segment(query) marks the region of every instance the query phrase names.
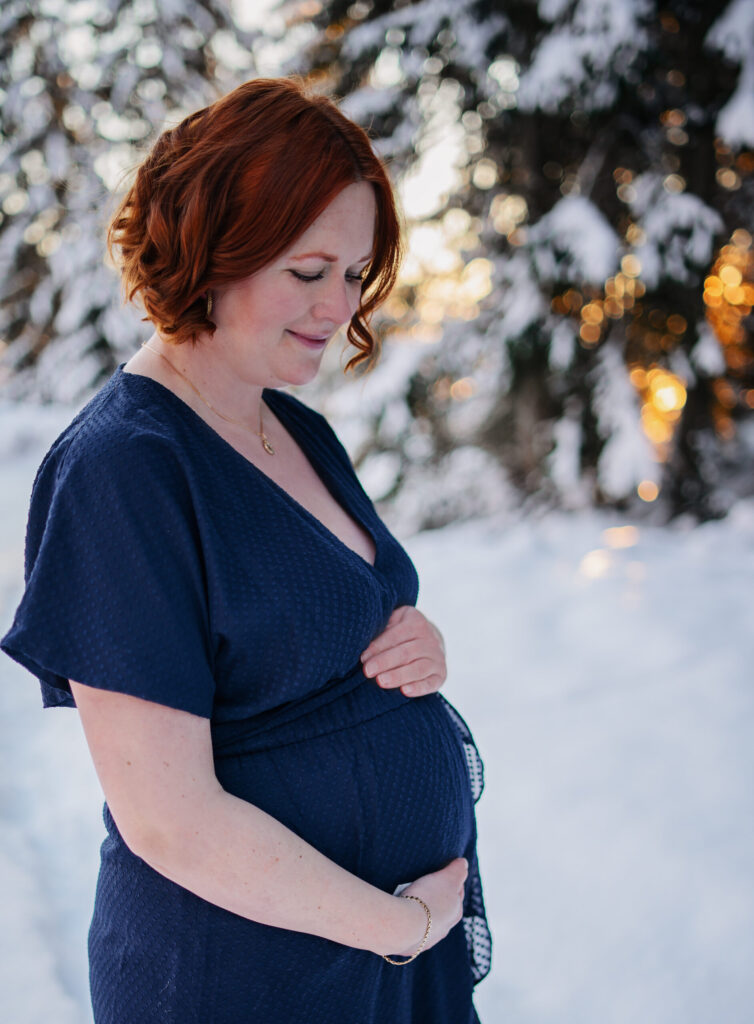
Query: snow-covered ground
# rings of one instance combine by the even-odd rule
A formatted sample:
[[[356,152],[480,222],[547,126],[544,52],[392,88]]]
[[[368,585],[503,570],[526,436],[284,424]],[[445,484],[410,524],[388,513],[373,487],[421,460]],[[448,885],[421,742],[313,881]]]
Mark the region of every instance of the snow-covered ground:
[[[726,520],[694,528],[613,530],[630,524],[608,514],[550,515],[538,520],[465,524],[407,540],[422,581],[419,606],[445,632],[450,672],[445,692],[469,722],[486,763],[486,790],[478,806],[481,863],[495,945],[492,974],[477,988],[477,1005],[484,1024],[746,1024],[754,1019],[754,637],[750,622],[754,553],[754,503],[741,503]],[[89,1024],[85,942],[98,858],[101,797],[74,711],[41,712],[37,687],[30,675],[5,657],[0,659],[0,707],[3,717],[0,774],[0,1017],[9,1024]],[[33,474],[48,443],[72,416],[64,411],[0,408],[0,633],[5,631],[21,591],[24,525]]]

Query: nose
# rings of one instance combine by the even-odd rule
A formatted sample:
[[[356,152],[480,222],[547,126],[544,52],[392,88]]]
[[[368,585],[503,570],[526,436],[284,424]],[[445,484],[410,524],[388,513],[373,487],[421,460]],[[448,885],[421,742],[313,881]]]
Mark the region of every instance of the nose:
[[[358,294],[350,294],[346,283],[333,275],[319,294],[312,308],[312,315],[319,320],[328,320],[339,326],[350,321],[358,306]]]

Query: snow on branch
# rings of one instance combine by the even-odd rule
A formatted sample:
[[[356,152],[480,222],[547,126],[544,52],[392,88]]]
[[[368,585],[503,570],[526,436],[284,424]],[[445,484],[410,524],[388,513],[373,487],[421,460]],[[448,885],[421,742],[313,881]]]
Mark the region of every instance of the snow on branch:
[[[597,464],[597,477],[603,493],[609,498],[618,499],[628,497],[644,479],[658,482],[659,470],[651,444],[642,428],[638,397],[630,378],[622,355],[616,343],[606,343],[598,353],[597,363],[591,372],[594,383],[592,405],[600,435],[606,439]]]
[[[528,232],[528,239],[532,246],[533,262],[541,278],[548,281],[568,281],[598,285],[616,271],[620,239],[604,216],[592,202],[583,196],[569,195],[558,201]]]
[[[668,191],[667,186],[661,175],[648,173],[637,178],[634,183],[636,195],[630,206],[646,238],[634,251],[640,262],[642,279],[648,288],[656,288],[663,279],[691,284],[710,262],[716,233],[724,229],[721,216],[694,194]]]
[[[730,146],[754,146],[754,3],[750,0],[733,0],[722,15],[712,26],[705,41],[708,47],[722,52],[727,59],[740,65],[741,69],[737,88],[718,114],[716,125],[717,133]]]
[[[587,109],[602,109],[610,106],[617,94],[618,81],[646,45],[646,33],[642,21],[651,9],[648,0],[579,0],[571,16],[568,5],[558,0],[540,0],[539,13],[544,20],[557,21],[562,16],[562,23],[557,24],[542,37],[534,53],[531,64],[521,76],[517,103],[522,110],[540,109],[553,113],[564,103],[577,97]]]

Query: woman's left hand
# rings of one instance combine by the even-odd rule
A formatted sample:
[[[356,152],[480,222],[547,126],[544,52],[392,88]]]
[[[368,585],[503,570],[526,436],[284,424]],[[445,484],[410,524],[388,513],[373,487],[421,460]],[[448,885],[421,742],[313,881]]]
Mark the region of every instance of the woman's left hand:
[[[384,630],[368,646],[362,654],[361,659],[365,675],[376,680],[382,688],[400,688],[405,696],[414,697],[421,696],[437,691],[447,678],[444,641],[439,631],[415,606],[405,605],[397,608],[392,613]]]

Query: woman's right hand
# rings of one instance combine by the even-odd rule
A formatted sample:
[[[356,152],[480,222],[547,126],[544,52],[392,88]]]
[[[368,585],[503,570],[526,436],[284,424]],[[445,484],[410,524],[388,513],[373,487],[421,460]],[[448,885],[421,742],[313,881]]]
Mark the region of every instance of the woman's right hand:
[[[440,870],[420,877],[409,886],[396,898],[401,899],[405,896],[418,896],[430,909],[432,922],[429,937],[422,953],[440,942],[461,919],[465,884],[468,873],[468,862],[460,857],[453,860]],[[412,956],[419,946],[426,927],[426,913],[421,905],[414,900],[403,900],[412,911],[413,930],[405,933],[416,937],[409,938],[406,948],[394,951],[391,955]]]

